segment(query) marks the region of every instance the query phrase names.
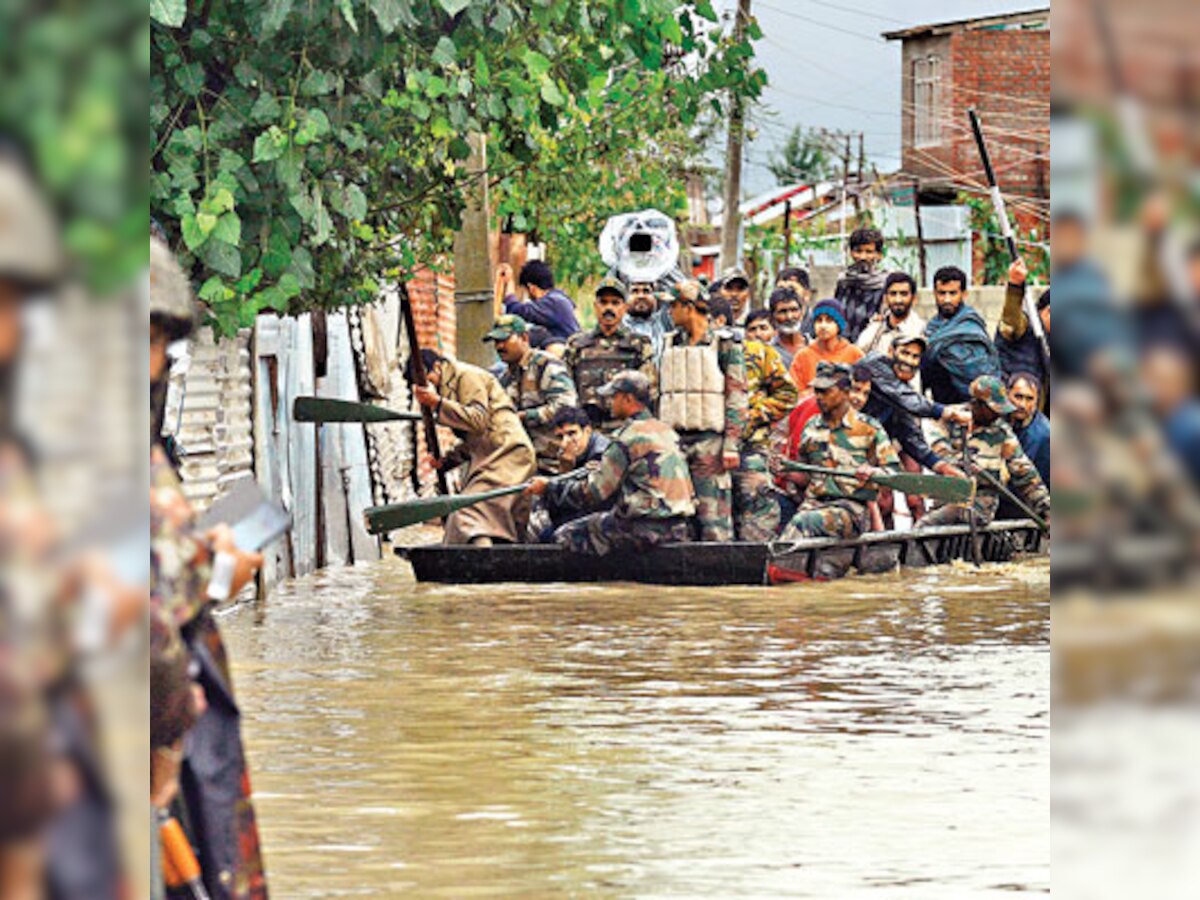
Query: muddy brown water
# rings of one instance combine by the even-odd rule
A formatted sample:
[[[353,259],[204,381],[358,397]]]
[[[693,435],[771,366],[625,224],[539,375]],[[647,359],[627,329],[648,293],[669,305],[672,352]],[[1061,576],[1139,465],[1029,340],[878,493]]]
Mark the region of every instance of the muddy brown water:
[[[974,570],[964,565],[822,585],[717,590],[575,585],[459,587],[415,584],[406,563],[388,560],[291,582],[263,602],[239,606],[221,615],[235,669],[272,892],[277,897],[965,897],[1049,892],[1049,572],[1042,561]]]

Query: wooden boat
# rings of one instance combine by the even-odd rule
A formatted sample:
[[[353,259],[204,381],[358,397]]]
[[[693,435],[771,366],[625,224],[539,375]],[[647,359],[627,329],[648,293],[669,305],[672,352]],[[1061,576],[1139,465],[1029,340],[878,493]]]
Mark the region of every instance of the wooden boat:
[[[683,586],[762,585],[843,577],[852,568],[862,574],[886,572],[898,566],[917,568],[973,558],[970,530],[965,524],[916,530],[870,533],[853,540],[814,538],[792,542],[754,543],[750,542],[667,544],[642,553],[597,557],[573,553],[553,545],[507,545],[479,547],[433,545],[396,547],[395,552],[411,562],[417,581],[456,584],[582,582],[626,582]],[[980,559],[989,562],[1003,562],[1046,553],[1046,539],[1038,527],[1028,519],[996,522],[978,530]]]

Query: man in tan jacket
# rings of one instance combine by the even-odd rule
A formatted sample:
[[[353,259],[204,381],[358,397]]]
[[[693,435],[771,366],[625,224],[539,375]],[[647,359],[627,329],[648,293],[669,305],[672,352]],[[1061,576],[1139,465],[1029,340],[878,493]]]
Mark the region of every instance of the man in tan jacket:
[[[445,357],[425,348],[421,352],[430,385],[413,387],[414,397],[421,406],[433,409],[437,423],[451,428],[461,441],[434,464],[443,471],[467,464],[461,493],[470,494],[520,484],[535,474],[535,451],[513,404],[496,378],[484,369]],[[519,542],[528,518],[528,500],[520,494],[474,504],[452,514],[446,519],[444,543],[489,546],[495,541]]]

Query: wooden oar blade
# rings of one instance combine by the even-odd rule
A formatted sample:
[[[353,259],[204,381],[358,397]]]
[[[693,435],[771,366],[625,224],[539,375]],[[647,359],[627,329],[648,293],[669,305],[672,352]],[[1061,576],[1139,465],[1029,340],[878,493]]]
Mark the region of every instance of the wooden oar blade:
[[[876,482],[904,493],[923,496],[949,503],[962,503],[970,501],[974,495],[974,486],[971,480],[937,475],[906,473],[898,473],[877,477]]]
[[[367,508],[364,512],[368,534],[379,534],[442,517],[477,503],[518,493],[527,488],[527,483],[478,493],[419,498],[399,503]]]
[[[368,404],[329,398],[324,398],[309,396],[297,396],[293,404],[293,421],[300,422],[331,423],[362,423],[392,421],[419,421],[421,417],[418,413],[396,411]]]
[[[440,497],[419,498],[412,501],[367,508],[364,513],[368,533],[375,535],[427,521],[448,515],[461,507],[450,502],[459,498],[438,496]]]

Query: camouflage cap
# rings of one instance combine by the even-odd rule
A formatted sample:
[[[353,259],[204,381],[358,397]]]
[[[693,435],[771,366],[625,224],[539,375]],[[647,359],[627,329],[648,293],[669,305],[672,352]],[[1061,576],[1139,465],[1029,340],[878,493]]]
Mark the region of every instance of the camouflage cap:
[[[725,269],[721,274],[720,284],[724,285],[738,280],[742,281],[749,287],[750,280],[745,270],[737,266],[732,266]]]
[[[597,390],[597,394],[602,397],[610,397],[618,393],[627,394],[634,397],[644,405],[648,405],[652,398],[652,386],[648,377],[641,372],[633,370],[625,370],[618,373],[608,382]]]
[[[150,312],[152,320],[160,318],[174,341],[187,336],[194,328],[196,319],[189,282],[174,256],[166,244],[157,238],[150,237]]]
[[[483,336],[483,342],[494,341],[503,341],[516,334],[528,334],[529,326],[523,318],[514,314],[505,314],[497,318],[492,329]]]
[[[826,361],[822,361],[817,364],[815,377],[812,382],[813,390],[823,390],[835,387],[848,388],[852,382],[852,370],[849,365],[842,363],[834,363]]]
[[[984,375],[977,378],[970,384],[970,394],[973,399],[984,404],[994,412],[1000,415],[1005,415],[1014,412],[1016,408],[1008,398],[1003,384],[998,377]]]
[[[595,296],[598,298],[603,292],[609,292],[618,294],[623,300],[627,298],[627,286],[621,279],[609,276],[605,278],[600,282],[595,291]]]

